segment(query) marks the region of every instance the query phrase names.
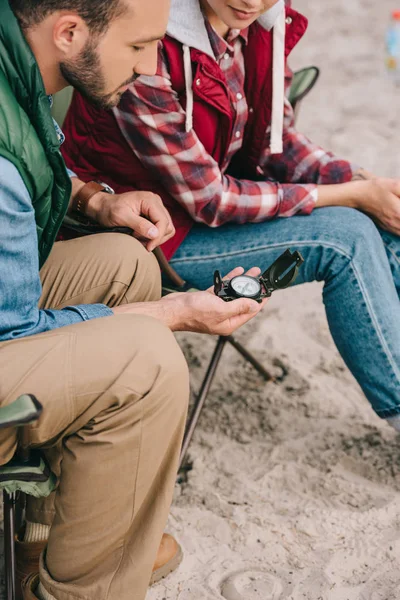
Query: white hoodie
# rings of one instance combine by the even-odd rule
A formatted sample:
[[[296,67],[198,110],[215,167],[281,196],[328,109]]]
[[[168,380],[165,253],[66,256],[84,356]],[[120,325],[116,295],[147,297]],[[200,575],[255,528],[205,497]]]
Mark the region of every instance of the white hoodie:
[[[187,103],[186,110],[186,130],[190,131],[193,126],[193,77],[191,65],[190,49],[192,48],[200,51],[215,59],[210,43],[199,0],[172,0],[170,18],[167,31],[168,35],[183,44],[185,78]],[[259,24],[265,29],[269,31],[273,28],[273,85],[271,131],[271,154],[280,154],[283,150],[282,144],[285,83],[285,33],[286,29],[285,18],[285,7],[284,0],[278,0],[276,4],[258,19]]]

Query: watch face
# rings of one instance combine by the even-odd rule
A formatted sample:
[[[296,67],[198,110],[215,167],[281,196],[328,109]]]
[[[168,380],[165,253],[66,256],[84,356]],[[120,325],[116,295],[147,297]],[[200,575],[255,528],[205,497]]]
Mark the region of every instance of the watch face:
[[[106,193],[114,195],[115,193],[114,189],[112,188],[107,184],[101,181],[96,181],[96,183],[97,183],[103,187],[103,191]]]
[[[261,292],[261,285],[258,280],[249,276],[243,275],[235,277],[230,281],[230,285],[232,289],[237,295],[252,298],[258,296]]]

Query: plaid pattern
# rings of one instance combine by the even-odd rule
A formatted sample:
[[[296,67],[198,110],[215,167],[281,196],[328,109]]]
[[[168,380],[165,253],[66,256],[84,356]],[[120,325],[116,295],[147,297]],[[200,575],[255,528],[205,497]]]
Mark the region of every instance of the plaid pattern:
[[[242,47],[247,41],[248,31],[231,30],[227,40],[223,39],[206,23],[214,55],[229,84],[232,105],[235,115],[233,134],[227,155],[222,168],[207,152],[194,131],[185,132],[185,113],[172,86],[165,56],[161,49],[157,75],[153,77],[140,77],[122,98],[119,106],[114,113],[122,133],[133,151],[143,164],[195,221],[216,227],[228,222],[259,222],[276,217],[289,217],[295,214],[308,214],[312,212],[318,197],[317,184],[350,181],[353,170],[348,162],[339,160],[312,143],[293,127],[293,112],[289,102],[285,103],[284,151],[282,155],[269,155],[269,131],[266,132],[265,148],[258,168],[261,181],[240,180],[225,174],[233,155],[241,148],[249,110],[244,93],[245,69]]]
[[[248,37],[248,28],[242,31],[238,30],[231,30],[226,40],[220,37],[206,20],[205,22],[213,52],[229,86],[230,100],[234,110],[234,119],[233,130],[234,134],[231,139],[226,157],[222,169],[223,172],[227,169],[234,154],[242,147],[244,131],[248,116],[248,107],[244,91],[245,68],[244,59],[242,51],[242,45],[247,43]]]

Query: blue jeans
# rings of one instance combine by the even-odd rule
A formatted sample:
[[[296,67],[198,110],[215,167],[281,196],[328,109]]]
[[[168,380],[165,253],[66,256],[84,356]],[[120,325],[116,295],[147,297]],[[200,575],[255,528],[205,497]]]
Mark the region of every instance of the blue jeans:
[[[297,216],[277,219],[259,224],[227,225],[214,229],[197,223],[170,262],[182,277],[200,289],[211,286],[214,269],[225,273],[237,266],[245,267],[258,266],[264,271],[287,247],[300,250],[306,260],[294,285],[315,281],[324,281],[323,298],[331,334],[342,357],[362,388],[373,408],[380,417],[390,417],[400,413],[400,238],[378,228],[369,217],[354,209],[338,207],[317,209],[309,216]]]

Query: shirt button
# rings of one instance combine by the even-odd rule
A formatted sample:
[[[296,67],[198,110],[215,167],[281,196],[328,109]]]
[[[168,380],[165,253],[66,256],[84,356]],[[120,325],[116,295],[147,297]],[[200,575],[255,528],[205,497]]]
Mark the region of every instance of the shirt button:
[[[199,86],[201,85],[201,80],[199,77],[196,81],[196,85]]]
[[[230,58],[230,55],[227,53],[224,54],[224,59],[227,60]]]
[[[236,138],[240,138],[241,136],[241,135],[240,131],[236,131],[235,136]]]
[[[292,17],[287,16],[285,20],[288,25],[292,24],[293,20]]]
[[[243,97],[244,96],[240,93],[237,93],[236,98],[237,96],[237,100],[241,100]]]
[[[250,107],[249,109],[249,113],[251,113],[251,115],[254,111],[254,108]]]

